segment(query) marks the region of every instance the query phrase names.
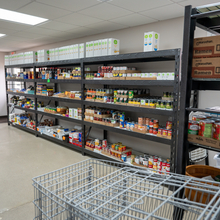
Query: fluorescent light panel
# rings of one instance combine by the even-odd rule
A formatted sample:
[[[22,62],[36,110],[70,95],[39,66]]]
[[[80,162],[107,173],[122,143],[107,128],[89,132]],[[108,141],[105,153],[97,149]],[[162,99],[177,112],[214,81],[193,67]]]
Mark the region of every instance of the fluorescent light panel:
[[[47,21],[49,19],[42,18],[35,16],[25,14],[8,10],[0,8],[0,19],[6,20],[9,21],[16,22],[24,24],[32,25],[36,25],[43,22]]]
[[[7,34],[1,34],[0,32],[0,37],[2,37],[6,35]]]

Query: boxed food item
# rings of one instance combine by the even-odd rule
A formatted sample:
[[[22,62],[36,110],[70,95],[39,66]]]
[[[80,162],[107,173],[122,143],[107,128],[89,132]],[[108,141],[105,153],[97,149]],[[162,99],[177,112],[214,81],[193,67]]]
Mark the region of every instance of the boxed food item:
[[[99,41],[97,40],[98,41],[94,41],[94,56],[99,56],[98,52],[99,54]]]
[[[108,39],[102,39],[102,56],[107,56],[108,54]]]
[[[151,32],[144,33],[144,52],[149,51],[155,51],[159,50],[159,44],[160,38],[160,34],[159,34],[155,32],[151,31]]]
[[[94,55],[94,42],[92,41],[90,42],[89,43],[89,57],[93,57]]]
[[[5,65],[10,65],[9,59],[10,61],[10,56],[6,55],[5,56]]]
[[[65,59],[64,56],[64,47],[60,47],[59,50],[59,60],[64,60]]]
[[[108,41],[108,55],[115,55],[119,54],[119,47],[120,41],[117,39],[109,38]]]
[[[54,52],[55,54],[55,49],[49,49],[49,53],[50,61],[55,61],[55,55]]]
[[[98,43],[98,56],[102,56],[102,40],[99,40]]]
[[[74,45],[70,45],[69,48],[69,59],[74,59]]]
[[[37,61],[40,62],[45,62],[50,61],[49,52],[49,50],[38,50],[37,53]]]
[[[82,44],[79,44],[79,58],[84,58],[84,43],[80,43]]]
[[[214,36],[199,38],[194,39],[193,57],[197,58],[200,57],[213,57],[220,56],[220,36],[218,35],[219,36]]]
[[[79,57],[79,46],[80,45],[76,44],[74,46],[74,59],[80,58]]]
[[[59,59],[59,48],[55,48],[54,51],[54,61],[60,60]]]
[[[89,43],[91,42],[86,42],[86,57],[89,57],[90,53],[89,55]]]
[[[195,78],[220,78],[220,57],[217,57],[213,58],[197,58],[193,59],[192,70],[192,77]]]

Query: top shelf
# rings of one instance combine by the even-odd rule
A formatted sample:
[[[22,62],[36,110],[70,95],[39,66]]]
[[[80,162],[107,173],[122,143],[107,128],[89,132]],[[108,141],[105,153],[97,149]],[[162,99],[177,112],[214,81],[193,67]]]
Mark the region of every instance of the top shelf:
[[[112,55],[108,56],[92,57],[83,58],[67,60],[54,61],[35,63],[28,64],[6,65],[5,68],[24,68],[43,67],[57,67],[66,66],[79,65],[83,63],[86,65],[93,64],[110,64],[125,63],[144,62],[165,61],[174,61],[176,58],[176,56],[180,55],[180,49],[173,49],[169,50],[163,50],[148,52],[130,53],[126,54]]]

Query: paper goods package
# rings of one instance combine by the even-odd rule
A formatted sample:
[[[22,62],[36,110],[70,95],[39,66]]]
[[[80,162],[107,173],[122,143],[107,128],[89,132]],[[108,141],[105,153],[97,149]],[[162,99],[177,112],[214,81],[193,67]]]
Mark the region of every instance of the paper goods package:
[[[108,55],[115,55],[119,54],[120,41],[117,39],[109,38],[108,41]]]
[[[160,34],[152,31],[150,32],[144,33],[144,52],[151,51],[158,51],[159,49]]]

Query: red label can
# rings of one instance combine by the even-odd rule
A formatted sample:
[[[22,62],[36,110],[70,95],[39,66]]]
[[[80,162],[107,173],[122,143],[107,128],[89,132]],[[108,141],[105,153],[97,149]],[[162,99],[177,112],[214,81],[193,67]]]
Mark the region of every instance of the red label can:
[[[156,156],[153,160],[153,165],[156,166],[157,166],[158,158]]]
[[[167,121],[166,124],[166,129],[169,129],[167,130],[172,129],[172,121]]]
[[[152,135],[153,131],[153,128],[150,128],[149,130],[149,134],[150,132]]]
[[[168,137],[172,137],[172,130],[168,130]]]
[[[162,135],[162,130],[164,129],[159,128],[158,131],[158,135]]]
[[[199,136],[202,136],[208,138],[212,138],[212,134],[214,122],[213,120],[202,120],[200,121],[199,122]]]
[[[163,134],[161,135],[165,136],[168,136],[168,130],[167,129],[163,129]]]
[[[153,169],[153,165],[150,165],[149,163],[148,168]]]
[[[158,129],[156,128],[153,129],[153,134],[156,135],[158,134]]]

